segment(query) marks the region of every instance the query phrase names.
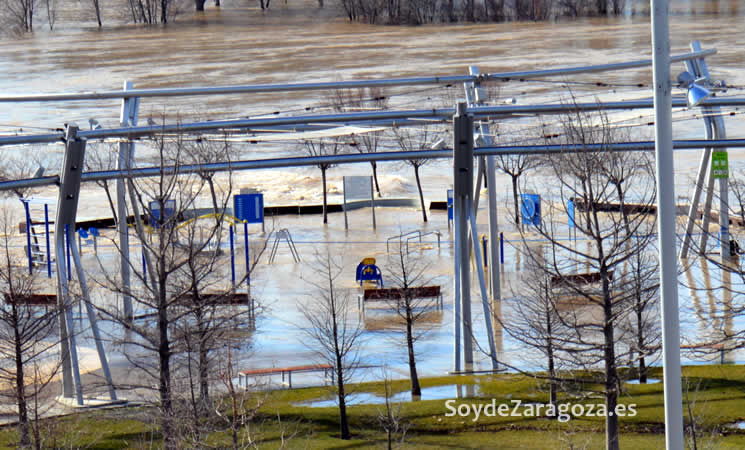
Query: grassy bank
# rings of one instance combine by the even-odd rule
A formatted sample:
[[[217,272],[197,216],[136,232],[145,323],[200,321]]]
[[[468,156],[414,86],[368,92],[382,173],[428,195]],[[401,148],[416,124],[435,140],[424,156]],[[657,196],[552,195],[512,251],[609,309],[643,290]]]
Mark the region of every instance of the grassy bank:
[[[602,417],[575,417],[565,422],[539,417],[517,417],[487,416],[445,417],[449,411],[443,399],[398,403],[401,422],[406,429],[403,448],[506,448],[535,449],[558,448],[602,448],[604,443],[604,422]],[[268,392],[251,399],[263,403],[253,421],[241,430],[241,438],[247,442],[249,437],[263,448],[277,448],[284,441],[291,448],[380,448],[387,445],[387,437],[378,418],[385,410],[385,405],[356,405],[348,408],[353,441],[338,440],[338,411],[336,407],[316,408],[298,406],[294,404],[328,395],[328,389],[318,387]],[[694,418],[699,448],[745,449],[745,430],[734,430],[726,425],[745,419],[745,366],[697,366],[684,368],[684,397],[691,406],[690,416]],[[151,412],[146,408],[124,408],[115,410],[95,411],[56,419],[43,428],[55,431],[56,446],[99,448],[142,448],[160,444]],[[625,385],[621,403],[636,406],[636,416],[621,417],[621,444],[623,448],[655,449],[664,447],[664,416],[662,383],[644,385]],[[422,379],[423,387],[457,384],[472,385],[478,397],[459,399],[453,404],[490,404],[493,397],[497,405],[508,404],[512,408],[516,399],[526,402],[546,402],[548,395],[542,383],[526,376],[501,374],[493,376],[467,376]],[[574,393],[560,396],[561,402],[602,404],[600,396],[591,393],[596,386],[579,383],[572,386]],[[213,431],[207,439],[209,444],[218,448],[231,446],[227,431]],[[384,383],[365,383],[354,387],[356,391],[384,394]],[[5,428],[0,431],[0,447],[11,447],[15,439],[14,428]],[[406,379],[391,383],[393,392],[407,391],[408,386]],[[652,377],[661,378],[661,369],[653,369]],[[396,433],[393,439],[400,440],[402,434]]]

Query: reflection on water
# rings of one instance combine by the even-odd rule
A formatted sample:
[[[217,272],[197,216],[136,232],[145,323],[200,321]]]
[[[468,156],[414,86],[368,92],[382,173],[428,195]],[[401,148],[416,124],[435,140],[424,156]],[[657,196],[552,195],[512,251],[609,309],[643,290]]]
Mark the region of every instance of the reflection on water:
[[[449,385],[421,388],[422,394],[420,397],[410,395],[412,391],[404,391],[396,393],[389,397],[390,403],[398,403],[411,401],[430,400],[439,400],[461,398],[469,398],[477,396],[478,388],[472,384],[451,384]],[[384,396],[365,392],[351,393],[347,398],[346,406],[368,404],[385,404],[386,400]],[[294,406],[320,407],[330,407],[338,405],[336,397],[329,396],[321,399],[317,399],[299,403],[295,403]]]

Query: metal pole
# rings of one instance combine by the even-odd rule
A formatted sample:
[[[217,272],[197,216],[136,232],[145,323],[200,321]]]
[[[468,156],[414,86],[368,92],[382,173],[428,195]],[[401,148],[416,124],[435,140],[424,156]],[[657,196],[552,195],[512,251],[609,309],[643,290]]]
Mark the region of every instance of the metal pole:
[[[231,279],[233,288],[235,288],[235,265],[234,242],[234,232],[232,223],[229,227],[229,241],[230,245],[231,275]]]
[[[49,221],[49,217],[48,204],[46,203],[44,204],[45,222],[45,232],[46,250],[47,268],[48,278],[52,278],[52,270],[50,246],[50,238]]]
[[[80,284],[82,295],[89,321],[90,327],[92,332],[103,374],[108,388],[110,400],[116,401],[117,397],[103,344],[97,324],[96,314],[91,302],[88,288],[80,257],[76,247],[72,246],[72,253],[74,262],[76,269],[78,280]]]
[[[75,395],[78,405],[83,405],[82,389],[78,364],[75,332],[71,309],[71,301],[68,282],[68,273],[70,266],[65,264],[65,249],[69,238],[68,233],[71,223],[74,227],[78,201],[81,172],[79,168],[83,167],[85,144],[85,140],[81,140],[76,137],[77,127],[71,126],[67,128],[66,140],[67,144],[61,171],[55,225],[55,246],[57,265],[57,302],[60,313],[60,339],[62,366],[63,396],[70,399]]]
[[[346,185],[346,178],[344,175],[343,180],[343,203],[344,217],[345,231],[348,230],[347,206]]]
[[[478,240],[476,225],[476,217],[474,211],[470,210],[468,215],[471,226],[471,233],[474,255],[475,257],[480,288],[482,299],[482,304],[488,340],[491,361],[493,370],[498,370],[498,362],[491,319],[492,315],[487,293],[487,291],[483,269],[483,261]],[[466,207],[469,208],[468,203]]]
[[[377,229],[376,228],[376,223],[375,206],[373,178],[374,177],[370,176],[370,182],[371,198],[372,216],[372,220],[373,230]]]
[[[670,450],[679,450],[684,448],[682,409],[679,320],[675,218],[676,212],[674,187],[675,180],[672,141],[672,104],[670,72],[670,48],[668,14],[669,10],[668,0],[651,0],[652,14],[651,20],[652,30],[654,86],[656,159],[658,208],[658,232],[660,259],[660,268],[663,362],[666,448]]]
[[[244,252],[245,253],[246,279],[247,287],[250,286],[250,271],[249,246],[248,229],[248,225],[247,221],[243,221],[244,235],[244,243],[245,247]]]
[[[64,225],[65,232],[66,254],[66,267],[68,268],[67,273],[67,277],[68,281],[72,281],[72,272],[69,268],[71,267],[71,259],[70,250],[71,246],[70,241],[70,227],[69,223]]]
[[[468,230],[467,222],[468,206],[472,202],[473,184],[473,116],[467,113],[467,107],[465,103],[458,103],[454,120],[454,148],[453,152],[454,168],[454,197],[456,232],[455,239],[460,241],[459,249],[460,253],[454,257],[459,260],[461,319],[463,334],[463,349],[464,371],[473,371],[473,336],[471,310],[470,276]]]
[[[31,242],[31,222],[29,206],[28,201],[21,200],[24,205],[26,221],[26,234],[27,246],[28,266],[29,274],[32,275],[33,273],[33,264]]]
[[[720,231],[719,235],[720,245],[720,256],[723,264],[729,264],[731,259],[730,255],[729,234],[728,181],[727,177],[719,178],[719,219]],[[714,133],[714,139],[718,140],[722,140],[726,139],[726,131],[723,118],[721,116],[721,111],[718,106],[704,108],[706,119],[711,122]],[[697,63],[701,76],[709,79],[710,75],[706,61],[702,57]],[[700,42],[696,40],[691,44],[691,48],[696,51],[701,49]],[[727,153],[726,147],[718,150]]]
[[[118,221],[117,225],[120,253],[120,273],[122,285],[122,303],[126,322],[130,323],[134,320],[133,316],[132,301],[130,294],[131,283],[130,264],[129,235],[127,223],[126,185],[124,178],[118,178],[116,184],[117,210]],[[123,140],[119,145],[119,150],[117,166],[117,170],[125,173],[129,170],[132,157],[133,145]],[[120,116],[120,126],[127,127],[134,125],[131,120],[134,101],[125,97],[122,102]],[[125,81],[123,87],[123,92],[132,89],[133,83]]]

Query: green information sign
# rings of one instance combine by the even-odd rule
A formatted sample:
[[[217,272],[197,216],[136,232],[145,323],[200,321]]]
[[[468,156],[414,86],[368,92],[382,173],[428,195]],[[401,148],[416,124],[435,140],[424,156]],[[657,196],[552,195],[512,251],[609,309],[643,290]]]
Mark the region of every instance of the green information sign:
[[[728,153],[723,151],[713,151],[712,154],[712,174],[715,179],[728,178]]]

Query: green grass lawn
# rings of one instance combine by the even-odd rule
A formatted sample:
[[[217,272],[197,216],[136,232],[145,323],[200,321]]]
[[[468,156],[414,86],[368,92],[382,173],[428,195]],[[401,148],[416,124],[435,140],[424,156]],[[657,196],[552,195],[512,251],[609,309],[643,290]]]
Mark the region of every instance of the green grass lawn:
[[[575,417],[563,423],[553,419],[530,417],[487,417],[482,414],[476,422],[473,417],[445,417],[449,410],[442,399],[399,403],[401,422],[407,427],[401,448],[501,448],[505,449],[600,448],[604,447],[604,419],[600,417]],[[384,405],[358,405],[347,407],[353,438],[350,442],[338,439],[338,411],[336,407],[321,408],[301,407],[293,404],[329,395],[327,388],[315,387],[256,394],[263,403],[252,423],[242,431],[242,440],[250,437],[262,448],[278,448],[283,441],[291,448],[379,448],[387,446],[387,437],[377,417],[386,410]],[[723,365],[684,367],[684,399],[688,402],[684,408],[687,416],[689,403],[698,431],[698,448],[745,449],[745,430],[729,429],[727,424],[745,419],[745,366]],[[123,408],[112,410],[93,411],[57,419],[50,428],[56,440],[49,443],[60,447],[109,449],[158,447],[160,442],[153,416],[147,408]],[[625,385],[620,403],[636,405],[637,416],[620,418],[622,447],[636,450],[664,448],[663,385],[658,383],[646,385]],[[525,402],[545,402],[548,396],[543,382],[522,375],[500,374],[501,375],[422,378],[422,387],[460,383],[473,385],[479,397],[459,399],[454,403],[490,403],[514,405],[513,400],[519,399]],[[223,429],[211,433],[207,439],[213,447],[230,447],[230,437]],[[563,393],[560,402],[603,404],[601,396],[591,395],[582,399]],[[0,428],[0,447],[11,448],[16,437],[14,428]],[[355,385],[355,391],[383,394],[386,386],[380,382]],[[397,380],[390,385],[394,392],[408,390],[408,380]],[[574,392],[591,392],[596,385],[574,385]],[[661,378],[661,369],[652,369],[652,377]],[[396,432],[395,439],[400,440],[402,435]]]

